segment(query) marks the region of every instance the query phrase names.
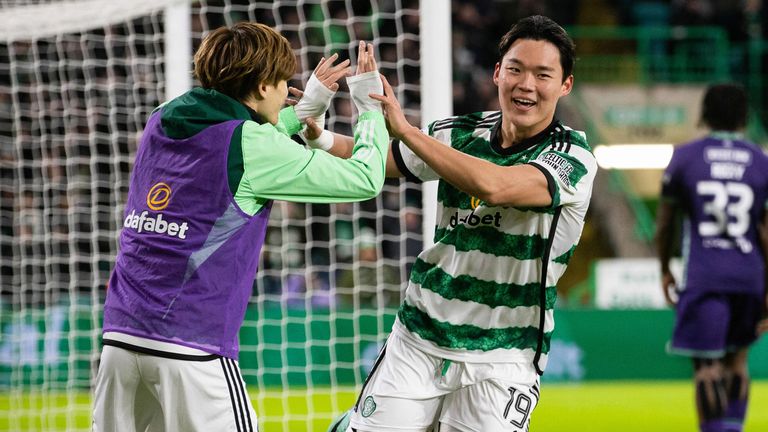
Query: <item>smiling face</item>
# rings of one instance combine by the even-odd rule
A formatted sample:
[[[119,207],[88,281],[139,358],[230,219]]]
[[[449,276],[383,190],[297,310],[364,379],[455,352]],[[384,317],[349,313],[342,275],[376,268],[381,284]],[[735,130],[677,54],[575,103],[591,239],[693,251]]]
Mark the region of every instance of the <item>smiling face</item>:
[[[496,64],[493,79],[498,88],[499,103],[503,114],[503,127],[506,133],[511,131],[516,141],[533,136],[542,131],[552,122],[558,99],[570,93],[573,82],[573,76],[568,76],[564,81],[559,51],[555,45],[545,40],[519,39],[513,43],[500,62]]]

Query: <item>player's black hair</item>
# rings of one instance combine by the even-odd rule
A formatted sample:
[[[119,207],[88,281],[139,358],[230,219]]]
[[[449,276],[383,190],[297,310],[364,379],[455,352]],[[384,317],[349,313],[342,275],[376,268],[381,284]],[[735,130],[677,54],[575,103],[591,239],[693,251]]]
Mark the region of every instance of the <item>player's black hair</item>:
[[[736,131],[744,128],[747,123],[747,117],[748,107],[746,91],[742,85],[734,83],[723,83],[712,85],[708,87],[705,93],[702,104],[701,123],[713,130]]]
[[[534,15],[522,19],[515,23],[512,27],[501,39],[499,46],[499,62],[517,39],[546,40],[556,46],[560,54],[560,61],[563,72],[563,81],[569,77],[573,71],[575,60],[575,45],[573,41],[564,29],[554,21],[547,17],[539,15]]]

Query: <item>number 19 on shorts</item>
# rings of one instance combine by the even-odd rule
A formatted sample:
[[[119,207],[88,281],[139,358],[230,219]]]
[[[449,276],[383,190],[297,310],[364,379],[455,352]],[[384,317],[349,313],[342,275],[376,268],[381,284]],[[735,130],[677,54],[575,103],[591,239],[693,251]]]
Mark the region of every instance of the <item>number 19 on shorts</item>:
[[[503,413],[503,418],[514,426],[521,429],[521,431],[527,431],[527,427],[529,416],[533,406],[533,402],[531,398],[522,392],[518,391],[514,387],[509,387],[510,398]]]

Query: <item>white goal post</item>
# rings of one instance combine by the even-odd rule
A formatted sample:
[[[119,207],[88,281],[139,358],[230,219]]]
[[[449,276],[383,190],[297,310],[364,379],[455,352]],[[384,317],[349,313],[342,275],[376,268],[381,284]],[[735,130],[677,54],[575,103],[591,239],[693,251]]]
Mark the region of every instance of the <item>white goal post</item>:
[[[354,62],[358,39],[373,41],[381,70],[393,85],[410,120],[423,124],[452,114],[450,1],[443,0],[199,0],[23,0],[0,3],[0,154],[0,430],[90,431],[91,393],[100,353],[101,315],[107,280],[114,262],[133,157],[147,116],[157,105],[192,88],[191,57],[207,31],[242,20],[262,22],[278,29],[293,45],[300,64],[291,84],[302,88],[320,57],[336,52]],[[324,431],[331,419],[351,406],[381,343],[388,334],[414,258],[434,234],[435,186],[388,179],[381,196],[363,203],[327,205],[275,203],[250,305],[241,334],[240,365],[263,430]],[[325,122],[331,130],[350,134],[356,117],[343,84]]]

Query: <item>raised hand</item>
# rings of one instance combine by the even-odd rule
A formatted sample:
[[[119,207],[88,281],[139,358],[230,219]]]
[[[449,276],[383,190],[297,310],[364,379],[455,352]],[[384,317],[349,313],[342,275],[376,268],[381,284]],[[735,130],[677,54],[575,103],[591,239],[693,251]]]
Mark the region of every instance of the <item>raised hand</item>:
[[[324,56],[313,71],[313,75],[307,85],[307,89],[311,91],[310,82],[316,80],[320,83],[332,93],[336,92],[339,87],[338,80],[351,74],[350,61],[347,59],[338,64],[333,64],[338,58],[338,54],[334,53],[327,60]],[[295,105],[300,101],[304,94],[300,89],[293,87],[289,87],[289,93],[297,99],[287,99],[286,103],[289,105]]]
[[[351,98],[357,109],[361,114],[370,111],[376,111],[381,112],[381,106],[369,97],[370,93],[382,94],[383,90],[378,75],[373,45],[372,44],[361,41],[358,47],[357,69],[355,75],[347,78]]]
[[[386,78],[382,74],[380,77],[384,91],[384,95],[376,94],[369,94],[371,98],[381,102],[390,135],[398,139],[402,139],[403,135],[409,130],[415,128],[406,119],[399,102],[394,95],[394,91]]]
[[[338,54],[334,52],[328,59],[322,58],[316,67],[313,73],[321,83],[325,85],[329,89],[335,92],[339,89],[338,80],[343,77],[350,75],[351,71],[349,66],[351,61],[347,59],[338,64],[334,65],[334,63],[338,58]]]
[[[323,57],[314,70],[308,81],[304,92],[294,87],[289,88],[290,94],[298,99],[296,101],[288,100],[288,104],[293,106],[297,116],[306,126],[299,134],[310,147],[328,150],[333,144],[329,131],[325,140],[319,140],[325,126],[325,114],[330,106],[332,98],[339,87],[338,80],[342,77],[351,75],[350,60],[345,60],[337,64],[338,54],[334,53],[327,59]]]
[[[361,41],[359,42],[358,53],[356,75],[359,75],[368,72],[378,71],[377,64],[375,58],[373,44]]]

